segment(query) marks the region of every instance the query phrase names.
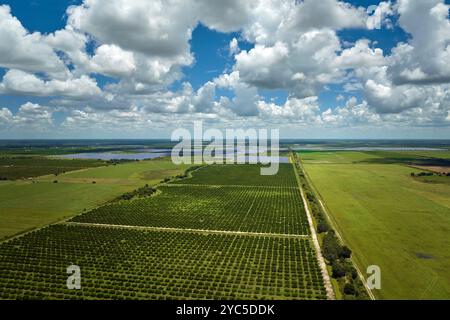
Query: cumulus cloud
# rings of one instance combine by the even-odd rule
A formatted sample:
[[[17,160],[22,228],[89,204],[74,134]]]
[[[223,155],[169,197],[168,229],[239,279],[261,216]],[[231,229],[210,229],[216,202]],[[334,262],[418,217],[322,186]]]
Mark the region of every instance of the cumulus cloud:
[[[386,64],[385,58],[382,49],[376,48],[370,48],[370,41],[366,39],[361,39],[356,42],[355,45],[342,51],[342,53],[337,57],[335,61],[336,65],[342,68],[360,68],[370,66],[382,66]]]
[[[136,64],[133,53],[122,50],[121,48],[115,45],[101,45],[95,50],[95,54],[91,61],[92,64],[91,69],[98,73],[114,76],[128,76],[137,70]]]
[[[366,28],[368,16],[365,8],[352,6],[348,3],[334,0],[318,1],[306,0],[301,2],[295,1],[284,1],[270,0],[259,2],[252,11],[250,22],[244,27],[243,32],[246,39],[255,43],[255,48],[248,51],[243,51],[236,55],[236,63],[234,69],[239,71],[242,81],[259,88],[270,89],[285,89],[292,95],[301,98],[317,95],[325,84],[336,82],[345,75],[345,69],[368,63],[382,64],[383,52],[379,49],[370,49],[367,41],[357,42],[354,48],[345,51],[339,55],[342,49],[340,40],[335,31],[347,28]]]
[[[93,96],[100,95],[101,91],[98,87],[95,80],[84,75],[77,79],[57,80],[52,80],[46,81],[39,78],[33,74],[27,73],[23,71],[12,69],[5,74],[1,83],[0,84],[0,92],[8,94],[47,96],[54,96],[56,95],[77,98],[88,98]]]
[[[443,0],[433,0],[415,1],[399,0],[398,4],[399,22],[400,26],[411,35],[411,39],[408,44],[403,43],[399,44],[393,51],[390,74],[396,84],[404,84],[408,83],[423,84],[450,83],[450,26],[449,13],[450,5],[446,5]]]
[[[371,15],[367,17],[366,25],[369,30],[380,29],[384,26],[390,29],[393,28],[392,22],[389,18],[394,15],[394,9],[391,1],[386,1],[388,2],[383,1],[376,6],[370,6],[367,11],[373,10]]]
[[[274,103],[269,103],[261,101],[257,104],[262,118],[270,122],[276,121],[277,120],[282,122],[280,123],[292,122],[298,125],[304,125],[306,124],[311,125],[318,124],[320,121],[318,101],[318,96],[301,99],[293,98],[288,98],[284,104],[285,105],[278,105]]]
[[[337,30],[347,28],[364,28],[366,25],[367,16],[366,9],[362,7],[357,8],[346,2],[333,0],[324,0],[318,1],[310,0],[306,0],[298,3],[287,20],[286,25],[287,32],[291,32],[294,30],[312,30],[326,28]]]
[[[39,132],[48,131],[53,125],[52,112],[50,108],[29,102],[28,102],[20,106],[16,114],[13,114],[9,109],[5,108],[0,108],[0,131],[5,129],[29,131],[35,131]]]
[[[230,41],[229,45],[229,49],[230,55],[234,55],[240,52],[239,44],[237,39],[235,38],[234,38]]]
[[[81,6],[73,6],[68,9],[68,23],[74,28],[88,33],[103,43],[116,44],[125,50],[136,51],[152,56],[175,57],[190,55],[188,41],[190,37],[190,32],[195,25],[195,21],[192,17],[192,9],[188,1],[175,0],[157,1],[136,0],[132,2],[124,0],[85,0]]]
[[[44,72],[58,78],[62,78],[66,76],[68,71],[64,63],[58,57],[51,46],[44,41],[45,37],[38,32],[30,33],[24,28],[19,20],[11,15],[10,7],[6,5],[0,5],[0,66],[7,68],[18,68],[29,71],[36,72]]]
[[[394,123],[449,125],[450,42],[449,7],[443,0],[380,2],[370,15],[364,7],[337,0],[251,0],[247,1],[193,0],[107,0],[84,0],[81,4],[68,8],[66,27],[49,34],[29,33],[13,15],[8,6],[0,6],[0,66],[7,69],[0,85],[0,94],[56,97],[48,105],[65,107],[70,114],[63,123],[64,128],[88,127],[102,124],[106,129],[125,124],[129,128],[137,128],[163,121],[167,123],[200,117],[212,122],[226,121],[272,123],[291,123],[295,125],[332,126],[376,125]],[[229,62],[222,75],[194,89],[189,82],[184,82],[180,89],[169,86],[178,80],[183,81],[183,68],[196,63],[190,44],[193,30],[200,24],[219,32],[239,32],[228,44]],[[394,14],[398,19],[398,26],[411,35],[405,43],[398,43],[389,54],[378,48],[376,42],[357,38],[354,43],[343,42],[338,31],[351,28],[365,29],[392,28]],[[47,126],[51,125],[51,108],[32,104],[22,106],[16,114],[6,108],[0,109],[0,125],[23,123],[30,119]],[[318,95],[333,85],[341,86],[337,93],[346,92],[363,98],[350,98],[346,102],[343,94],[336,98],[337,108],[321,111]],[[288,97],[284,103],[267,102],[262,94],[263,90],[284,90]],[[98,75],[114,78],[110,83],[99,86],[94,78]],[[250,49],[244,50],[243,41],[253,44]]]

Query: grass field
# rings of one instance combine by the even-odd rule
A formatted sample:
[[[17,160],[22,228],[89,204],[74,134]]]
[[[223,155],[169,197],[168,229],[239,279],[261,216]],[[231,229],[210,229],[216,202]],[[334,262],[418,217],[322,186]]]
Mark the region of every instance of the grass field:
[[[376,265],[381,266],[382,278],[382,289],[373,291],[377,297],[388,299],[394,298],[405,299],[450,299],[450,184],[437,181],[430,183],[411,177],[412,172],[418,173],[420,170],[397,164],[381,164],[386,159],[398,158],[400,163],[404,164],[405,160],[417,157],[436,158],[436,153],[421,152],[412,156],[411,152],[379,153],[349,153],[341,152],[334,154],[328,153],[300,153],[307,173],[316,189],[324,201],[333,219],[346,242],[354,252],[355,260],[362,270],[366,270],[367,266]],[[444,152],[442,158],[447,158],[449,154]],[[365,160],[378,158],[379,161]]]
[[[261,177],[258,166],[210,166],[199,169],[181,184],[176,183],[160,186],[158,193],[148,198],[113,203],[80,215],[71,220],[33,232],[0,245],[0,298],[27,298],[146,299],[326,299],[327,295],[321,271],[307,226],[307,222],[298,188],[292,186],[295,177],[292,165],[286,164],[277,176]],[[82,271],[82,289],[78,291],[66,290],[66,268],[73,264],[79,265]],[[94,176],[73,172],[67,179],[90,179]],[[109,179],[98,168],[95,174],[96,179]],[[122,179],[123,170],[112,179]],[[246,186],[245,181],[259,184]],[[145,169],[137,177],[145,177]]]
[[[169,158],[163,158],[144,161],[135,161],[122,164],[106,166],[87,170],[83,170],[72,172],[59,176],[58,180],[63,182],[78,183],[90,183],[95,180],[97,183],[112,184],[118,184],[131,185],[136,187],[140,186],[144,183],[155,184],[160,182],[163,178],[177,175],[184,172],[189,166],[185,165],[175,166]],[[44,180],[53,180],[55,177],[45,177]]]
[[[57,176],[52,175],[32,179],[34,183],[30,181],[9,181],[0,183],[0,238],[8,237],[21,232],[46,225],[83,212],[84,209],[90,210],[124,193],[147,184],[156,184],[165,177],[183,173],[187,167],[173,165],[169,158],[148,161],[134,162],[118,165],[111,165],[107,167],[85,169],[81,171],[71,172]],[[54,183],[55,179],[59,183]]]

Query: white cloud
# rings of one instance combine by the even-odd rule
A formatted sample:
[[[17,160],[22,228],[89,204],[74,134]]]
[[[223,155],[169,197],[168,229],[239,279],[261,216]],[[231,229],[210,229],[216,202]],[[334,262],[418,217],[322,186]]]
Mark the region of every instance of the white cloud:
[[[50,108],[29,102],[28,102],[20,106],[16,114],[13,114],[9,109],[5,108],[0,109],[0,131],[5,130],[35,132],[44,132],[53,128],[53,123],[52,112]]]
[[[289,81],[289,74],[292,71],[285,68],[285,63],[289,54],[289,50],[286,44],[278,41],[274,46],[270,47],[259,45],[249,51],[244,51],[236,56],[236,64],[235,69],[239,71],[239,74],[242,80],[253,85],[268,88],[272,88],[283,87],[285,81]]]
[[[188,1],[175,0],[157,1],[135,0],[131,2],[126,0],[85,0],[81,6],[73,6],[68,9],[68,23],[76,29],[89,33],[102,43],[119,45],[124,50],[140,52],[150,56],[176,57],[186,55],[190,55],[188,41],[190,37],[190,32],[195,25],[195,18],[193,18],[192,7]]]
[[[428,0],[418,1],[398,0],[399,25],[412,36],[408,44],[399,44],[393,51],[389,73],[395,83],[400,84],[413,83],[411,84],[450,83],[450,28],[449,11],[450,5],[446,5],[443,0]]]
[[[336,52],[340,50],[340,45],[339,40],[335,32],[331,30],[316,30],[303,33],[292,42],[288,43],[280,42],[276,42],[273,46],[257,45],[251,51],[243,51],[236,56],[236,64],[234,69],[240,73],[241,80],[249,84],[259,88],[274,89],[286,89],[289,93],[299,98],[303,98],[316,95],[325,84],[335,81],[344,74],[337,68],[335,61]]]
[[[10,125],[12,121],[13,115],[9,109],[7,108],[0,108],[0,131],[7,129]]]
[[[10,7],[6,5],[0,5],[0,66],[7,68],[18,68],[24,70],[35,72],[44,72],[58,78],[62,78],[66,76],[68,72],[63,62],[58,57],[51,46],[44,41],[44,36],[37,32],[29,33],[22,25],[19,20],[11,15]]]
[[[392,22],[389,18],[390,16],[394,15],[394,10],[391,1],[384,2],[384,1],[378,4],[370,16],[367,17],[366,25],[369,30],[380,29],[384,26],[390,29],[393,27]],[[373,9],[373,6],[368,8]]]
[[[190,2],[190,6],[195,9],[195,18],[212,29],[222,32],[240,31],[249,21],[254,6],[261,1],[257,0],[249,0],[245,1],[239,0],[229,0],[225,1],[221,0],[200,0],[196,1],[184,1],[186,2]]]
[[[325,28],[338,30],[348,28],[365,28],[367,16],[365,7],[356,8],[350,4],[342,1],[330,0],[323,0],[319,1],[311,0],[305,0],[297,4],[285,23],[288,31],[293,32],[290,30],[312,30]]]
[[[229,49],[230,55],[234,55],[239,53],[240,51],[238,40],[235,38],[234,38],[230,41],[229,45]]]
[[[281,123],[294,123],[298,125],[313,125],[320,122],[319,113],[320,109],[318,105],[318,97],[303,98],[305,99],[289,98],[287,99],[284,105],[279,106],[274,103],[269,103],[261,101],[257,104],[262,118],[267,120],[269,122],[278,121]]]
[[[141,128],[161,121],[161,128],[173,122],[202,117],[212,122],[259,123],[286,123],[309,126],[353,126],[407,123],[412,125],[449,124],[450,43],[449,6],[440,0],[381,2],[372,15],[368,15],[365,8],[334,0],[251,0],[247,1],[195,0],[84,0],[82,4],[68,8],[68,22],[65,28],[50,34],[30,33],[11,14],[8,6],[0,6],[0,66],[8,69],[0,85],[0,94],[55,96],[49,105],[62,106],[71,113],[64,123],[64,128],[87,127],[99,123],[111,129],[125,125],[129,128]],[[199,23],[219,32],[240,32],[228,45],[230,56],[234,58],[234,66],[227,65],[224,74],[195,89],[187,82],[178,90],[169,90],[169,85],[183,78],[183,68],[196,62],[190,47],[192,32]],[[390,16],[398,13],[400,26],[412,36],[407,43],[399,43],[388,57],[375,43],[362,38],[351,43],[340,41],[338,30],[349,28],[375,29],[379,21],[383,27],[391,28]],[[36,122],[47,126],[51,108],[25,104],[15,115],[5,108],[0,109],[0,125],[27,122],[19,119],[42,119]],[[351,97],[344,106],[320,112],[318,96],[323,90],[333,89],[332,84],[342,85],[344,92],[363,93],[363,102]],[[288,97],[282,105],[265,101],[260,90],[286,90]],[[100,89],[93,77],[94,73],[117,79]],[[253,49],[243,50],[237,38],[253,43]],[[217,88],[231,91],[231,95],[219,96]],[[339,95],[336,103],[344,103],[344,95]]]
[[[135,72],[137,68],[133,53],[122,50],[121,48],[115,45],[101,45],[95,50],[95,54],[91,61],[92,66],[91,69],[96,72],[103,74],[114,76],[128,76]]]
[[[382,66],[386,64],[382,49],[376,48],[369,48],[370,41],[366,39],[361,39],[356,42],[354,46],[346,49],[337,57],[335,62],[338,67],[343,68],[357,68],[377,66]]]
[[[96,81],[84,75],[77,79],[59,80],[53,80],[45,81],[32,74],[22,71],[13,69],[8,71],[4,76],[3,80],[0,84],[0,93],[9,94],[31,95],[42,96],[64,96],[84,99],[101,94],[101,90],[97,86]]]

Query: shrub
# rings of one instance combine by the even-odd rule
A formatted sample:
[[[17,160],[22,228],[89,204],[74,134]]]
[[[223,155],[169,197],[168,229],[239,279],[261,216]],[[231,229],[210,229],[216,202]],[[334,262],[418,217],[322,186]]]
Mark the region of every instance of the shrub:
[[[348,284],[345,284],[344,289],[344,294],[349,295],[355,295],[356,293],[356,291],[354,285],[350,283],[346,283]]]
[[[317,227],[317,231],[319,234],[327,232],[331,229],[330,228],[328,224],[325,220],[320,220],[318,223]]]
[[[342,258],[346,259],[351,258],[352,253],[351,249],[350,249],[346,246],[342,246],[340,251],[340,255],[339,253],[340,258]]]
[[[332,263],[332,277],[337,279],[340,278],[344,277],[346,274],[346,268],[345,264],[338,260],[337,260]]]
[[[332,262],[337,259],[338,259],[339,255],[340,255],[341,247],[336,236],[334,231],[330,230],[325,236],[323,240],[323,254],[326,259],[331,262]]]

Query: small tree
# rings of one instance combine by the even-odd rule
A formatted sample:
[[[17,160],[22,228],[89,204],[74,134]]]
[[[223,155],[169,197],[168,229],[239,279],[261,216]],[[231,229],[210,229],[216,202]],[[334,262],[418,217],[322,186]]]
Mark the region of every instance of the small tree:
[[[342,258],[347,259],[351,257],[352,253],[351,249],[350,249],[346,246],[342,246],[340,252],[339,256]]]
[[[355,295],[356,293],[356,291],[354,285],[350,283],[346,283],[348,284],[345,284],[344,289],[344,294],[349,295]]]
[[[332,267],[332,277],[337,279],[340,278],[344,277],[346,274],[346,269],[342,262],[341,262],[338,260],[337,260],[333,262]]]

